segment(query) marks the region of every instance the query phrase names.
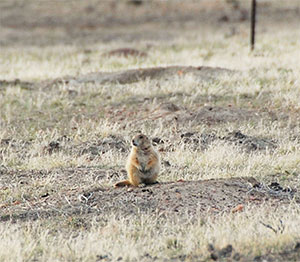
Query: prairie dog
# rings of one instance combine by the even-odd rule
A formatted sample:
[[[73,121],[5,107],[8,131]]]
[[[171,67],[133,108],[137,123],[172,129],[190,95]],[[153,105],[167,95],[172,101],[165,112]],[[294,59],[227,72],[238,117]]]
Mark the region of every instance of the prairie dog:
[[[132,186],[137,186],[142,183],[147,184],[151,184],[156,183],[157,178],[160,170],[160,160],[158,152],[153,147],[150,139],[146,135],[142,134],[139,134],[132,138],[132,146],[130,154],[127,161],[126,168],[128,175],[128,180],[121,181],[115,184],[115,187]]]

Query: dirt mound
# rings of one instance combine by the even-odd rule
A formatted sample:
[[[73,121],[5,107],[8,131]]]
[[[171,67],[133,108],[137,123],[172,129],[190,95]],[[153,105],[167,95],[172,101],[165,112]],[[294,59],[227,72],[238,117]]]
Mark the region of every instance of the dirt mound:
[[[246,152],[259,151],[273,150],[277,147],[275,142],[268,139],[245,135],[240,130],[231,132],[224,136],[217,136],[214,132],[208,133],[201,133],[201,134],[194,132],[189,132],[181,134],[181,141],[186,144],[191,148],[191,145],[193,150],[205,150],[214,142],[223,141],[230,144],[234,145]]]
[[[115,49],[110,51],[103,54],[103,56],[109,56],[107,57],[114,56],[121,56],[126,57],[126,58],[131,56],[136,57],[146,57],[148,53],[140,51],[136,49],[128,48],[118,48],[120,49]]]
[[[88,154],[92,157],[101,155],[106,153],[110,151],[123,153],[128,151],[128,146],[126,142],[123,137],[118,136],[110,135],[106,137],[101,139],[100,139],[83,142],[79,144],[75,144],[69,137],[64,136],[56,140],[51,141],[49,144],[44,147],[44,153],[48,153],[51,154],[59,151],[63,151],[66,153],[79,156],[80,155]]]
[[[237,146],[239,146],[243,148],[248,152],[252,151],[261,150],[274,150],[276,147],[276,143],[273,141],[262,138],[260,138],[252,136],[248,136],[243,134],[239,131],[229,132],[225,137],[220,138],[226,141],[232,143]]]
[[[181,108],[176,105],[172,103],[168,102],[163,102],[165,103],[161,103],[153,112],[158,111],[160,113],[167,113],[176,112],[180,110],[180,109]]]
[[[194,151],[200,150],[202,151],[208,149],[208,148],[211,144],[219,139],[219,138],[214,132],[208,133],[202,133],[200,134],[196,132],[187,132],[180,135],[181,139],[181,143],[182,142],[187,145],[187,147]]]
[[[298,242],[293,246],[295,247],[291,247],[279,253],[276,253],[276,250],[274,253],[270,253],[266,255],[263,255],[254,257],[253,261],[257,262],[272,261],[280,262],[293,261],[300,261],[300,242]],[[246,262],[248,260],[241,260]]]
[[[205,106],[200,108],[196,111],[191,112],[188,114],[179,115],[178,117],[178,121],[181,122],[186,123],[184,122],[201,123],[212,124],[230,122],[239,121],[243,121],[247,120],[256,116],[254,112],[245,109],[232,107]]]
[[[24,220],[42,218],[61,215],[85,215],[89,213],[100,213],[125,215],[136,214],[141,212],[159,214],[163,216],[170,214],[180,216],[186,214],[197,217],[200,215],[211,214],[217,214],[221,212],[240,212],[250,205],[259,205],[263,203],[276,204],[284,205],[290,203],[290,198],[294,197],[295,193],[292,189],[285,189],[279,186],[274,189],[272,185],[268,186],[261,184],[253,178],[237,178],[190,181],[165,182],[149,186],[134,188],[122,188],[118,189],[106,187],[98,187],[85,190],[75,189],[71,181],[77,176],[81,176],[82,184],[86,183],[84,176],[89,174],[91,171],[95,172],[95,179],[104,174],[101,170],[99,172],[94,169],[86,169],[82,168],[78,170],[63,170],[59,173],[55,172],[56,180],[60,178],[64,181],[65,186],[63,191],[59,193],[41,191],[41,195],[32,200],[26,199],[24,203],[20,201],[4,204],[0,206],[1,214],[0,221],[14,220],[19,219]],[[40,175],[44,177],[52,173],[40,173],[33,174],[32,171],[29,175],[31,179],[35,178]],[[25,181],[26,174],[23,174],[20,178]],[[115,172],[112,176],[119,176]],[[32,203],[28,207],[27,203]]]
[[[123,153],[128,151],[128,146],[126,142],[123,138],[117,137],[113,135],[112,135],[100,140],[92,142],[90,141],[71,148],[72,153],[76,153],[77,155],[90,154],[91,156],[95,156],[100,155],[106,153],[110,151],[122,152]]]
[[[187,66],[170,66],[168,67],[140,68],[114,72],[96,72],[74,77],[72,76],[65,76],[67,77],[51,80],[51,79],[43,81],[39,83],[31,82],[24,82],[17,79],[12,81],[0,80],[0,89],[9,86],[14,86],[18,85],[22,88],[27,89],[32,89],[38,87],[50,87],[54,85],[63,83],[66,84],[79,85],[87,83],[102,84],[106,84],[110,83],[117,84],[128,84],[148,79],[155,80],[173,80],[177,76],[181,77],[190,74],[200,81],[207,81],[215,79],[224,74],[233,74],[235,71],[229,69],[208,67],[201,66],[197,67]],[[110,55],[137,56],[144,56],[143,52],[128,49],[118,49],[120,50],[114,50]]]
[[[33,88],[34,84],[30,82],[24,81],[18,80],[20,79],[16,79],[11,81],[4,80],[0,80],[0,90],[10,86],[18,86],[22,89],[31,90]]]
[[[86,83],[105,84],[109,83],[128,84],[148,79],[157,80],[172,80],[176,76],[183,76],[189,74],[191,74],[198,79],[206,81],[216,78],[222,74],[229,73],[233,73],[234,71],[228,69],[220,68],[206,67],[202,66],[198,67],[186,66],[171,66],[167,67],[163,67],[145,68],[126,70],[117,72],[97,72],[79,76],[77,77],[67,77],[63,79],[55,80],[54,83],[64,83],[79,84]]]
[[[293,196],[293,191],[275,191],[262,185],[252,177],[247,178],[214,179],[199,181],[180,181],[168,183],[161,183],[156,185],[138,188],[120,189],[110,190],[104,193],[102,189],[94,190],[96,191],[85,192],[85,194],[91,196],[87,203],[98,208],[103,212],[112,211],[124,214],[130,214],[138,212],[144,212],[168,214],[185,214],[196,215],[200,213],[216,213],[230,211],[234,211],[236,207],[240,205],[243,207],[252,204],[258,204],[286,199],[288,202],[288,197]],[[105,205],[109,200],[110,202],[108,206]]]
[[[162,104],[156,105],[147,112],[147,116],[145,117],[133,120],[132,122],[151,121],[155,120],[160,119],[168,124],[175,123],[181,126],[194,126],[201,125],[205,124],[209,126],[223,124],[223,123],[240,122],[259,119],[261,117],[266,115],[250,110],[236,107],[216,106],[202,106],[192,109],[188,109],[169,102],[163,102]],[[142,106],[140,109],[146,111]]]

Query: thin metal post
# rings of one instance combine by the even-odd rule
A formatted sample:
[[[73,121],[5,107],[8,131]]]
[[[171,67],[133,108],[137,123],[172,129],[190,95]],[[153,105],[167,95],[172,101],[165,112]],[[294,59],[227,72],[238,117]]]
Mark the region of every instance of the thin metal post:
[[[250,39],[251,45],[251,50],[254,50],[255,44],[255,32],[256,16],[256,0],[252,0],[251,11],[251,41]]]

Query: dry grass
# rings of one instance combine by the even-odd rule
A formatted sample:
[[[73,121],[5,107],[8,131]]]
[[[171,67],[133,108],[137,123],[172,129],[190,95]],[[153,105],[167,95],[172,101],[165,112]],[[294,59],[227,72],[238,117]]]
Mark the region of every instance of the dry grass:
[[[263,34],[259,31],[257,47],[253,53],[249,53],[248,38],[243,24],[236,35],[228,37],[228,32],[217,30],[218,34],[212,35],[205,31],[201,37],[192,32],[182,32],[182,36],[171,42],[158,42],[149,48],[146,43],[140,42],[135,45],[140,49],[148,52],[148,56],[141,59],[136,58],[104,57],[103,53],[113,47],[123,47],[123,43],[106,44],[100,43],[83,46],[59,45],[48,47],[1,47],[0,52],[0,79],[11,80],[18,79],[35,82],[71,75],[75,76],[97,71],[116,71],[134,68],[173,65],[201,65],[241,70],[239,74],[232,76],[225,76],[209,82],[199,82],[192,76],[176,77],[171,81],[148,80],[126,85],[111,84],[99,85],[90,84],[76,85],[61,84],[45,89],[37,85],[31,89],[24,88],[21,84],[0,86],[0,177],[2,171],[11,173],[54,170],[58,172],[64,168],[98,167],[107,172],[118,172],[123,169],[130,138],[135,131],[140,130],[154,137],[159,137],[176,146],[175,150],[161,152],[162,160],[171,162],[171,167],[162,169],[161,181],[188,180],[252,176],[264,182],[269,181],[270,175],[282,174],[275,178],[285,185],[299,189],[300,160],[299,113],[300,108],[299,63],[299,45],[300,29],[282,26],[286,30],[278,30],[270,25]],[[290,206],[271,208],[266,204],[258,209],[250,206],[244,212],[210,217],[207,213],[194,220],[184,213],[180,219],[152,214],[137,213],[129,217],[120,217],[102,214],[92,217],[58,217],[18,223],[0,222],[0,261],[77,261],[116,260],[120,257],[126,261],[152,261],[156,256],[159,261],[183,255],[192,260],[197,257],[203,260],[209,259],[208,244],[212,244],[218,249],[232,243],[235,252],[251,257],[270,252],[277,252],[293,245],[300,239],[299,204],[291,202]],[[116,116],[128,112],[130,122],[130,112],[141,112],[137,117],[146,118],[148,113],[166,101],[191,110],[205,105],[242,107],[258,113],[272,112],[275,118],[264,115],[253,120],[210,126],[203,123],[177,126],[170,124],[163,118],[152,121],[140,121],[133,125],[127,125]],[[276,142],[277,147],[274,151],[242,152],[238,146],[218,141],[210,145],[206,151],[192,151],[180,140],[180,134],[189,131],[205,132],[211,131],[221,135],[237,129],[248,135],[266,138]],[[65,184],[53,177],[31,177],[30,184],[23,184],[5,182],[5,186],[0,185],[0,201],[12,204],[25,199],[36,199],[41,194],[50,190],[61,194],[65,189]],[[94,155],[90,151],[79,153],[81,149],[85,149],[112,135],[120,137],[127,147],[125,151],[113,149],[103,154]],[[85,175],[81,185],[74,181],[73,187],[89,189],[100,183]],[[60,141],[61,150],[49,152],[47,148],[52,141]],[[106,187],[111,187],[116,179],[112,177],[106,177],[100,181]],[[0,215],[6,215],[5,210],[0,203]],[[260,223],[269,224],[276,232]]]
[[[225,214],[215,218],[206,217],[192,222],[188,216],[183,214],[185,222],[169,219],[165,219],[151,214],[118,218],[104,215],[94,219],[90,228],[86,230],[81,225],[82,221],[69,218],[61,218],[60,226],[75,227],[75,232],[67,234],[53,231],[53,224],[47,224],[43,222],[32,222],[19,225],[12,225],[2,224],[0,228],[1,235],[0,242],[1,248],[0,255],[1,261],[19,261],[37,259],[41,261],[67,261],[71,260],[82,261],[94,261],[98,258],[115,260],[121,258],[126,261],[146,261],[155,257],[159,260],[184,255],[191,259],[198,257],[206,260],[211,256],[207,249],[208,245],[212,244],[217,251],[230,243],[234,246],[234,252],[246,255],[258,255],[281,250],[287,248],[299,238],[299,206],[292,205],[286,209],[275,212],[267,207],[257,208],[249,208],[242,213],[236,214]]]

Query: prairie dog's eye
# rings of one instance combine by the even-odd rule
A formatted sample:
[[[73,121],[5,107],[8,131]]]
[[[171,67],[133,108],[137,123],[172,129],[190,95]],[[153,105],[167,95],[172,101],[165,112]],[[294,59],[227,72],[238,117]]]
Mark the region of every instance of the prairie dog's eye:
[[[144,136],[143,135],[139,135],[139,139],[142,139]]]

